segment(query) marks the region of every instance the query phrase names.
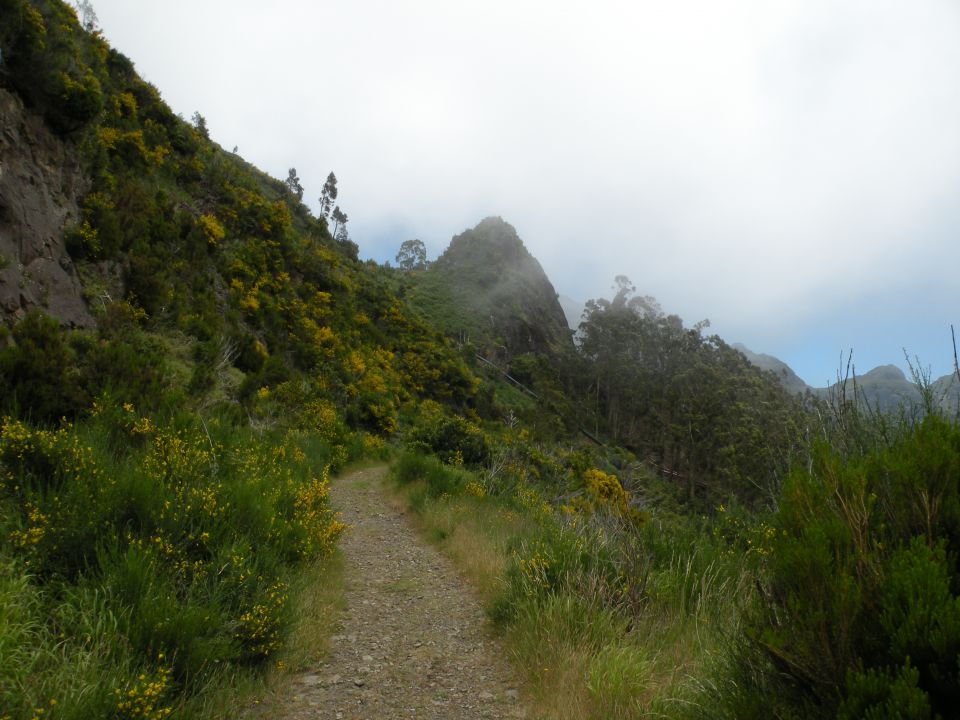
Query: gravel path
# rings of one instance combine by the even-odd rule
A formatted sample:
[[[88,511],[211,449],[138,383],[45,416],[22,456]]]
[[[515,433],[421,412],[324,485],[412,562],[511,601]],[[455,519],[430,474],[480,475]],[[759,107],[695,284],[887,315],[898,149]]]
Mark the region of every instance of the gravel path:
[[[294,679],[292,699],[281,716],[289,720],[324,719],[365,720],[401,718],[461,719],[484,718],[524,718],[528,715],[517,699],[517,686],[496,642],[488,633],[480,604],[461,580],[449,561],[415,532],[404,510],[383,486],[387,468],[380,466],[354,472],[332,482],[331,497],[351,528],[341,542],[347,577],[346,604],[340,631],[332,638],[330,654],[319,667]]]

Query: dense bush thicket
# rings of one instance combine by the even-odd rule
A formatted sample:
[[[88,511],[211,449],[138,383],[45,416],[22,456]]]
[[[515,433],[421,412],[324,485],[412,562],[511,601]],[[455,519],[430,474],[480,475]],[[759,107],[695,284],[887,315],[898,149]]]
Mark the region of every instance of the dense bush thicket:
[[[2,0],[0,38],[3,62],[0,81],[14,90],[78,148],[91,185],[81,204],[81,221],[67,231],[67,247],[78,265],[93,310],[110,315],[106,299],[115,298],[142,331],[182,339],[190,378],[165,377],[157,356],[176,354],[154,346],[139,332],[128,342],[126,329],[101,316],[99,335],[54,339],[52,329],[33,317],[12,335],[15,347],[6,351],[5,394],[40,421],[80,412],[106,383],[119,397],[145,408],[160,406],[166,380],[185,380],[189,396],[197,402],[249,402],[260,389],[296,379],[310,384],[310,394],[341,406],[347,423],[385,436],[394,432],[401,407],[423,396],[464,410],[474,403],[477,382],[447,341],[411,315],[390,290],[383,272],[355,261],[355,246],[332,239],[324,218],[314,218],[289,187],[263,174],[211,142],[202,131],[172,114],[155,88],[137,77],[131,62],[102,39],[79,28],[73,9],[58,0]],[[30,364],[30,345],[63,352],[24,380],[19,371]],[[121,369],[102,382],[96,378],[114,365]]]
[[[36,428],[7,417],[0,426],[0,618],[0,690],[5,718],[33,718],[42,707],[46,717],[75,718],[110,717],[164,717],[231,667],[260,665],[281,647],[288,621],[287,583],[298,565],[331,552],[342,527],[327,502],[327,477],[337,453],[316,434],[291,431],[260,436],[215,416],[203,424],[193,419],[159,425],[130,406],[97,406],[87,422],[54,430]]]
[[[55,2],[41,4],[20,0],[1,0],[0,17],[5,18],[0,30],[0,45],[3,61],[1,79],[11,85],[29,104],[38,110],[55,130],[66,133],[82,128],[99,114],[104,105],[103,74],[100,70],[107,61],[108,53],[105,43],[90,43],[87,35],[78,25],[74,11],[64,3]]]
[[[74,417],[90,408],[95,398],[105,395],[151,410],[175,404],[183,396],[178,397],[166,373],[165,349],[158,339],[142,331],[137,321],[135,308],[126,303],[114,303],[104,312],[97,333],[63,333],[56,321],[35,310],[30,312],[13,329],[7,346],[0,349],[0,411],[11,412],[41,423],[55,423],[65,417]]]
[[[849,455],[824,442],[817,446],[811,465],[794,471],[787,482],[773,523],[775,530],[761,597],[750,618],[750,641],[742,650],[739,682],[731,704],[736,717],[944,718],[954,716],[960,697],[960,427],[932,413],[914,425],[901,427],[888,445]]]

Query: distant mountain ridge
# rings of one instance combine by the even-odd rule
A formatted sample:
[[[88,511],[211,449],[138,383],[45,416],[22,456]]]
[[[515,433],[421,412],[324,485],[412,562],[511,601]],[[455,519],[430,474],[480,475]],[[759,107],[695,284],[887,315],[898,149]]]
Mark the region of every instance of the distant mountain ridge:
[[[809,387],[787,364],[775,357],[767,354],[753,352],[741,343],[735,343],[731,346],[739,351],[753,364],[762,369],[773,372],[777,377],[785,389],[792,393],[804,393]]]
[[[918,385],[912,380],[895,364],[877,366],[866,373],[849,378],[845,389],[850,399],[854,390],[873,407],[877,407],[884,411],[894,411],[902,406],[907,407],[922,404],[922,396]],[[792,393],[803,393],[808,391],[822,398],[828,397],[832,391],[840,389],[838,383],[822,388],[815,388],[808,385],[783,361],[771,355],[753,352],[740,342],[732,346],[738,350],[753,364],[776,375],[785,389]],[[930,387],[935,402],[946,412],[956,412],[960,404],[960,383],[955,373],[949,373],[932,382]]]

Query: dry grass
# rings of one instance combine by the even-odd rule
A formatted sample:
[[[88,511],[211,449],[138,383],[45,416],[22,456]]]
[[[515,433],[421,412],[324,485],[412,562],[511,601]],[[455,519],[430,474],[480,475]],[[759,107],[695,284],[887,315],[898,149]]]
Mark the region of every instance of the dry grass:
[[[689,619],[649,615],[637,618],[628,631],[620,620],[594,608],[584,608],[565,602],[567,598],[554,598],[533,606],[510,627],[507,642],[518,666],[526,669],[532,702],[537,716],[554,720],[626,720],[636,718],[690,718],[692,706],[703,700],[701,679],[708,670],[711,656],[720,650],[719,638]]]
[[[734,622],[723,598],[731,589],[720,581],[716,569],[707,562],[705,572],[693,572],[692,563],[669,559],[656,581],[661,590],[657,601],[644,603],[629,617],[605,608],[584,589],[522,600],[505,630],[504,640],[515,665],[525,677],[525,696],[535,716],[549,720],[624,720],[636,718],[686,718],[695,714],[696,705],[705,701],[711,666],[723,648],[719,627]],[[505,509],[500,503],[466,494],[425,500],[423,483],[413,482],[400,489],[395,498],[398,507],[417,508],[416,519],[425,535],[437,543],[491,606],[507,589],[505,574],[511,560],[511,547],[537,533],[536,522],[523,514]]]
[[[501,512],[495,512],[468,496],[437,503],[429,507],[423,515],[423,522],[429,527],[442,534],[441,545],[444,550],[477,588],[485,599],[491,600],[503,589],[505,573],[509,557],[507,546],[510,540],[522,531],[521,519],[516,515],[509,516]]]
[[[516,513],[506,512],[468,495],[455,497],[446,497],[436,501],[427,502],[415,517],[419,527],[429,539],[437,543],[446,554],[453,559],[460,571],[476,589],[485,601],[491,602],[504,588],[504,575],[509,559],[508,542],[524,533],[524,519]],[[397,507],[409,508],[409,498],[422,490],[422,483],[412,483],[399,490],[394,500]]]
[[[338,551],[333,557],[316,564],[301,577],[296,594],[296,617],[288,642],[279,658],[283,665],[290,670],[301,670],[313,665],[327,654],[331,637],[335,631],[340,613],[344,607],[344,571],[342,557]]]

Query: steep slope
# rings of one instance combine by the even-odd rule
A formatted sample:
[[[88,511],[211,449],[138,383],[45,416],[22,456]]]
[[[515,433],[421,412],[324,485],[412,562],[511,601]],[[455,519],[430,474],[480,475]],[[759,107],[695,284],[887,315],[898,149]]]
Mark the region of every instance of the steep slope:
[[[356,261],[356,245],[331,238],[325,219],[313,217],[294,192],[209,140],[201,122],[194,127],[175,115],[126,57],[78,25],[74,10],[58,0],[0,0],[1,106],[5,128],[0,185],[0,251],[3,255],[3,325],[13,326],[30,306],[45,310],[65,326],[99,326],[95,336],[78,333],[57,338],[39,322],[13,329],[14,346],[0,351],[0,398],[43,421],[82,413],[104,390],[146,409],[177,403],[242,405],[250,413],[259,405],[272,417],[291,417],[313,403],[340,408],[339,417],[351,426],[380,434],[393,433],[402,407],[422,396],[465,409],[476,392],[476,381],[448,342],[412,314],[390,290],[386,272]],[[30,347],[51,363],[42,369],[27,356]]]
[[[575,332],[579,328],[585,308],[585,303],[574,299],[564,295],[559,295],[558,299],[567,320],[569,328]]]
[[[413,304],[441,329],[469,340],[484,354],[506,361],[525,353],[538,353],[555,359],[572,351],[573,347],[567,321],[554,289],[539,263],[527,250],[513,227],[499,218],[490,216],[475,227],[453,238],[448,248],[426,272],[419,275],[411,297]]]

